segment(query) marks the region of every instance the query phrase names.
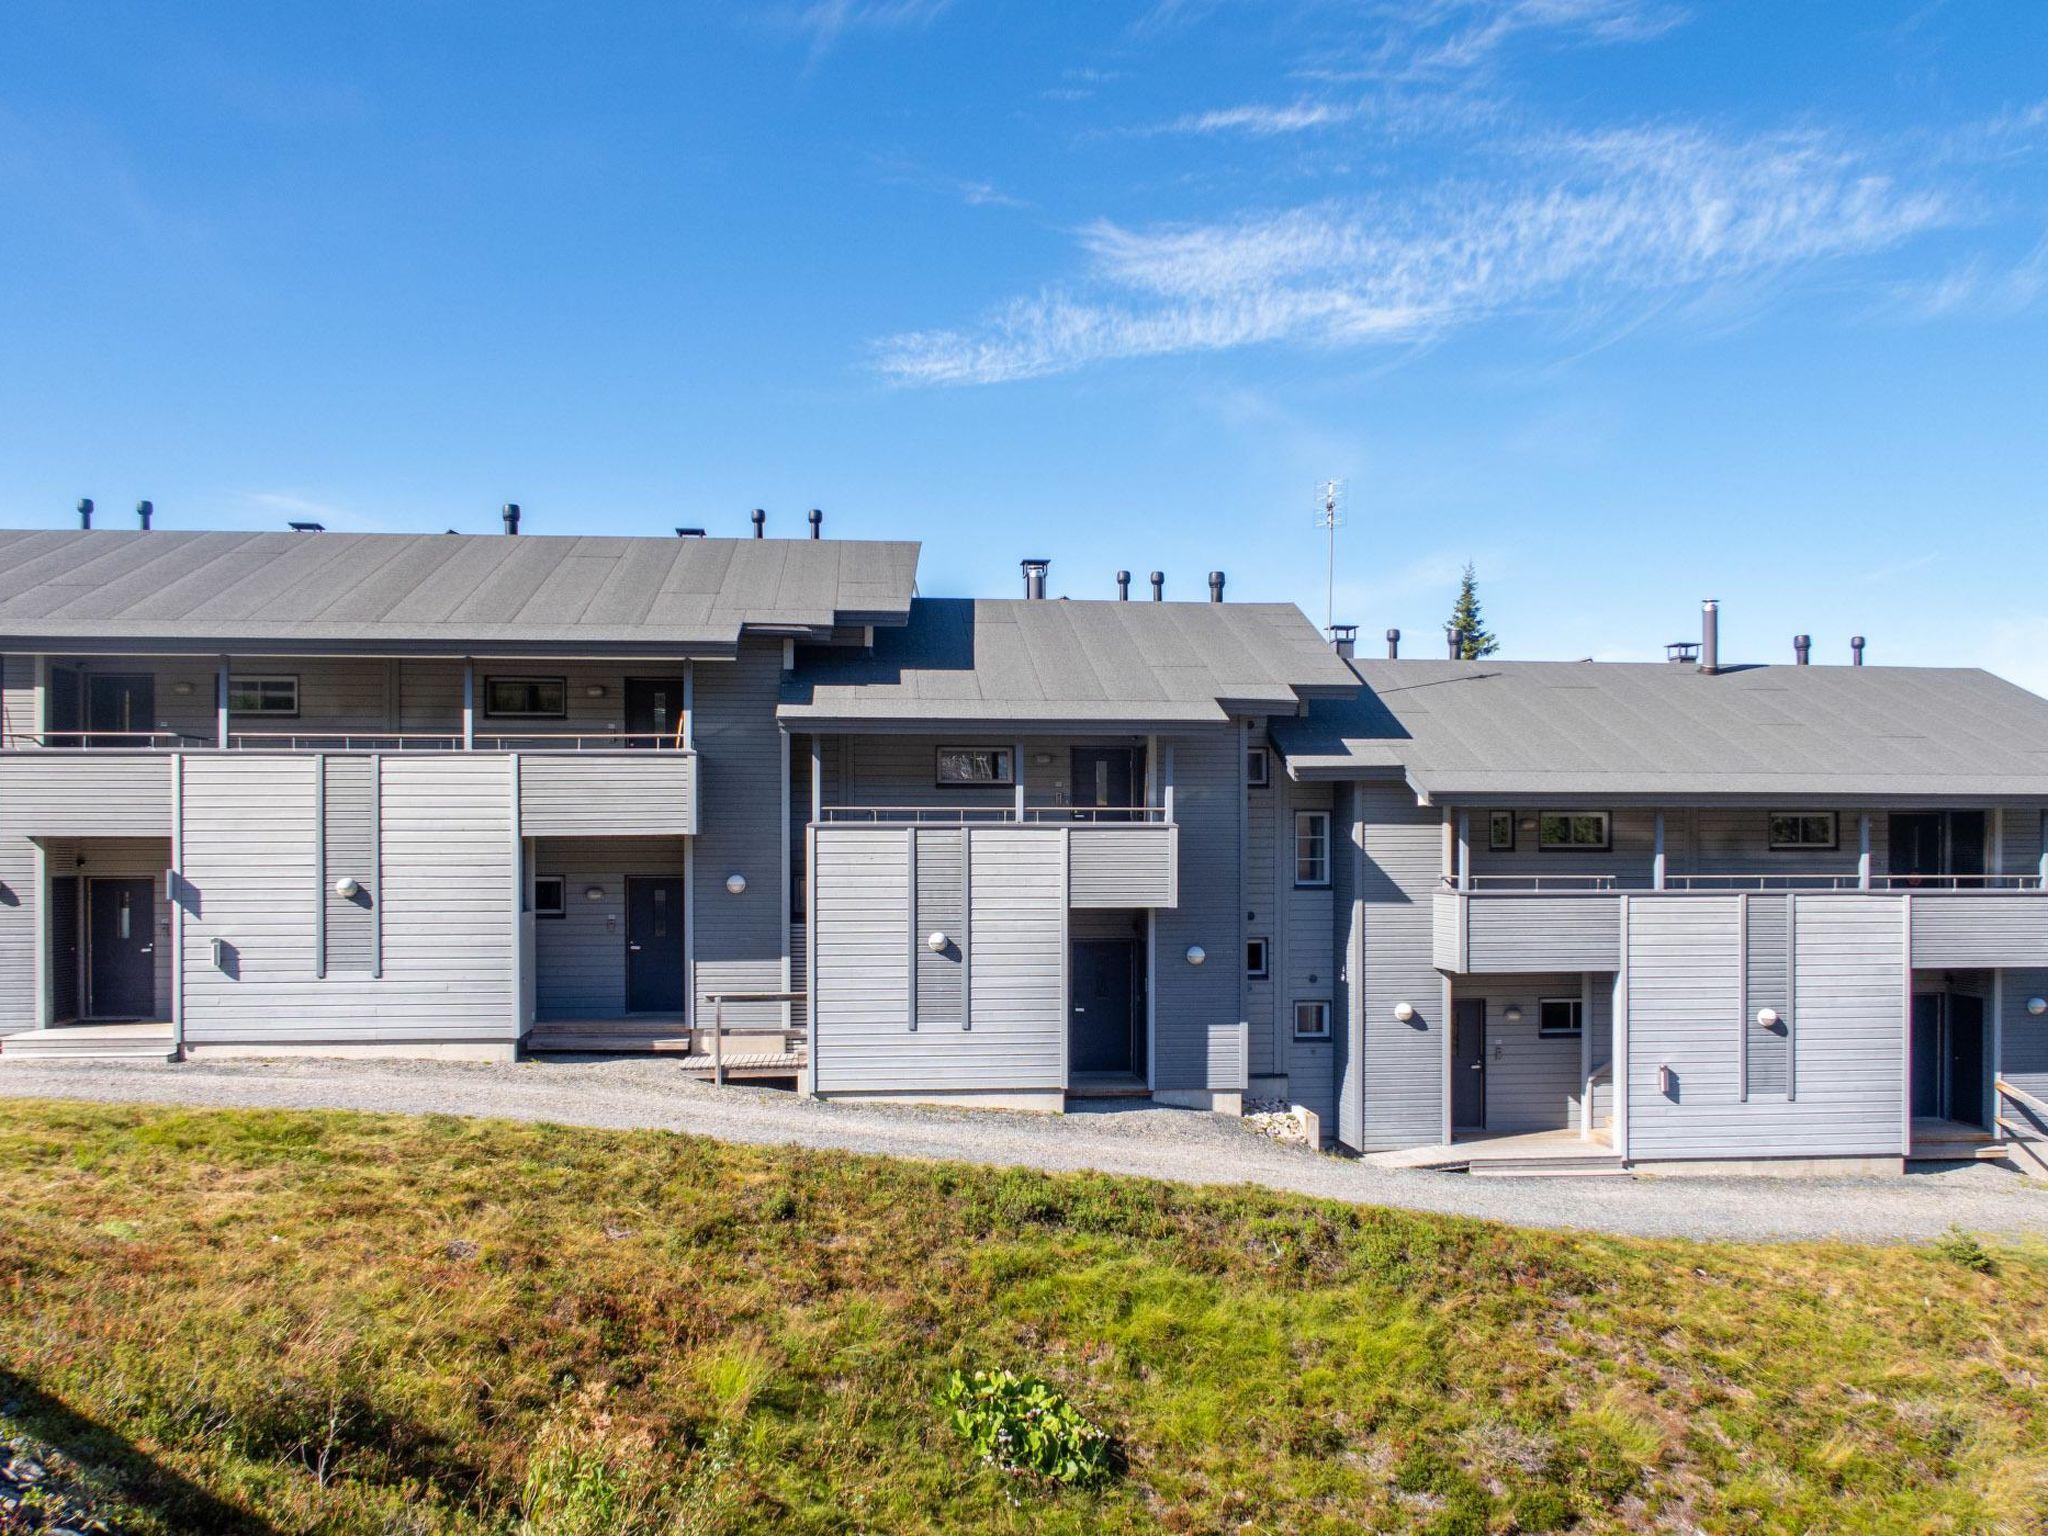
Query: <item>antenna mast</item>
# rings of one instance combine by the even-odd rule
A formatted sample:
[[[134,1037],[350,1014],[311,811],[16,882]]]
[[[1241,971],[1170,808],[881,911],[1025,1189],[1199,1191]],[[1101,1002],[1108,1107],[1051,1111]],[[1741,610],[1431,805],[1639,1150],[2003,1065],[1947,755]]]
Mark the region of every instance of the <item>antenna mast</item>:
[[[1326,634],[1334,621],[1334,591],[1335,531],[1344,523],[1343,506],[1347,482],[1340,479],[1331,479],[1319,484],[1316,489],[1317,506],[1314,527],[1327,531],[1326,607]]]

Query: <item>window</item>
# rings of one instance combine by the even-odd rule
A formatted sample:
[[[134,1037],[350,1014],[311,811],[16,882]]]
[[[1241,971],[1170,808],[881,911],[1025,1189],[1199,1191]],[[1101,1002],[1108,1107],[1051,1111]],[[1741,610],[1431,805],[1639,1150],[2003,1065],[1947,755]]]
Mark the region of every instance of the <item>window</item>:
[[[1246,767],[1247,786],[1254,788],[1264,788],[1270,786],[1270,756],[1264,747],[1252,747],[1247,750]]]
[[[1795,813],[1771,812],[1768,819],[1769,847],[1773,850],[1835,850],[1838,846],[1838,821],[1835,813]]]
[[[1296,1039],[1328,1039],[1330,1031],[1330,1003],[1326,1000],[1297,1000],[1293,1006],[1293,1034]]]
[[[1611,848],[1610,814],[1603,811],[1575,812],[1540,812],[1538,818],[1539,848],[1543,850],[1584,850],[1605,851]]]
[[[1265,979],[1270,976],[1269,961],[1269,941],[1262,936],[1247,939],[1245,968],[1248,979]]]
[[[1491,851],[1512,851],[1515,847],[1516,820],[1514,811],[1493,811],[1489,818],[1488,846]]]
[[[557,875],[535,876],[533,890],[533,911],[537,918],[563,918],[566,914],[566,896],[565,877]]]
[[[1538,1033],[1540,1037],[1578,1037],[1582,1032],[1582,1000],[1578,998],[1542,999],[1539,1004]]]
[[[565,679],[557,677],[489,677],[485,687],[485,714],[496,717],[522,717],[565,718],[567,713],[567,688]]]
[[[1014,783],[1013,750],[1008,748],[964,747],[940,747],[936,754],[936,782],[940,785],[966,784],[1009,785]]]
[[[1323,811],[1306,811],[1295,814],[1295,849],[1296,869],[1295,882],[1297,886],[1318,887],[1330,885],[1330,813]]]
[[[230,676],[227,705],[233,715],[297,716],[299,712],[298,679],[294,676]]]

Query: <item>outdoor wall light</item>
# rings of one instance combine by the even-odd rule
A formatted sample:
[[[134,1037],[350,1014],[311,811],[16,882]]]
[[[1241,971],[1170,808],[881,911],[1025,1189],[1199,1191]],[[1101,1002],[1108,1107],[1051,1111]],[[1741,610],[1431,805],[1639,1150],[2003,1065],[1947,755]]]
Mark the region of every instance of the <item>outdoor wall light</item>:
[[[1206,951],[1201,945],[1190,945],[1186,951],[1186,961],[1193,966],[1200,966],[1206,961]]]
[[[173,686],[172,692],[181,697],[191,696],[195,691],[193,682],[187,681],[178,681]]]
[[[361,888],[358,882],[354,878],[344,876],[334,882],[334,890],[337,895],[345,899],[350,899],[357,895]]]
[[[584,893],[586,900],[594,903],[600,901],[604,898],[605,892],[603,886],[593,885],[586,888]]]
[[[1511,1003],[1504,1009],[1504,1020],[1510,1024],[1518,1024],[1522,1021],[1524,1016],[1522,1007],[1517,1003]]]
[[[926,940],[926,947],[936,953],[943,953],[947,948],[950,941],[947,934],[941,930],[936,930],[929,934]]]
[[[1412,1022],[1415,1016],[1415,1011],[1410,1003],[1404,1001],[1396,1004],[1393,1010],[1393,1015],[1397,1021],[1405,1024]]]
[[[604,697],[607,691],[604,684],[591,684],[586,687],[586,696],[593,699]]]
[[[1659,1092],[1667,1097],[1672,1096],[1674,1088],[1674,1076],[1672,1068],[1668,1063],[1659,1065],[1658,1072]]]
[[[2027,1011],[2030,1015],[2038,1017],[2048,1012],[2048,999],[2037,996],[2028,1000],[2026,1004]]]
[[[1773,1008],[1766,1007],[1758,1010],[1756,1017],[1756,1021],[1759,1026],[1767,1029],[1775,1027],[1780,1021],[1780,1014]]]
[[[747,888],[747,882],[743,874],[733,873],[726,878],[725,887],[730,894],[737,895],[744,893]]]

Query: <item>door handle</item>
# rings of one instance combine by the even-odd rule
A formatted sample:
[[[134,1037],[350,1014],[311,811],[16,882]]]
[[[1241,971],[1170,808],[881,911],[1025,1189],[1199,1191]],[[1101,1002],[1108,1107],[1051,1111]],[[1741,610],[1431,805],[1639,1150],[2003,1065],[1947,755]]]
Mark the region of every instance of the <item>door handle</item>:
[[[1476,1071],[1485,1071],[1485,1066],[1483,1061],[1476,1061],[1470,1064],[1470,1069]]]
[[[634,952],[639,952],[642,948],[641,944],[632,941],[629,945],[629,951]]]
[[[1072,1011],[1076,1013],[1084,1013],[1087,1011],[1085,1006],[1079,1005],[1074,1006]]]
[[[139,948],[139,953],[144,954],[152,954],[154,946],[153,945],[144,945]]]

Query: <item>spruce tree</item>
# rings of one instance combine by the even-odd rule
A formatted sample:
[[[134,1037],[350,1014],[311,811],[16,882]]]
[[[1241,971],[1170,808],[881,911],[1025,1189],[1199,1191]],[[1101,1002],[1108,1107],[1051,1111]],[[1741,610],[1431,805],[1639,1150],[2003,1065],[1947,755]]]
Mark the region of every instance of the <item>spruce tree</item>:
[[[1463,570],[1459,590],[1448,627],[1457,630],[1462,636],[1460,659],[1475,660],[1494,654],[1500,648],[1497,638],[1485,630],[1481,604],[1477,595],[1475,567],[1469,560]]]

